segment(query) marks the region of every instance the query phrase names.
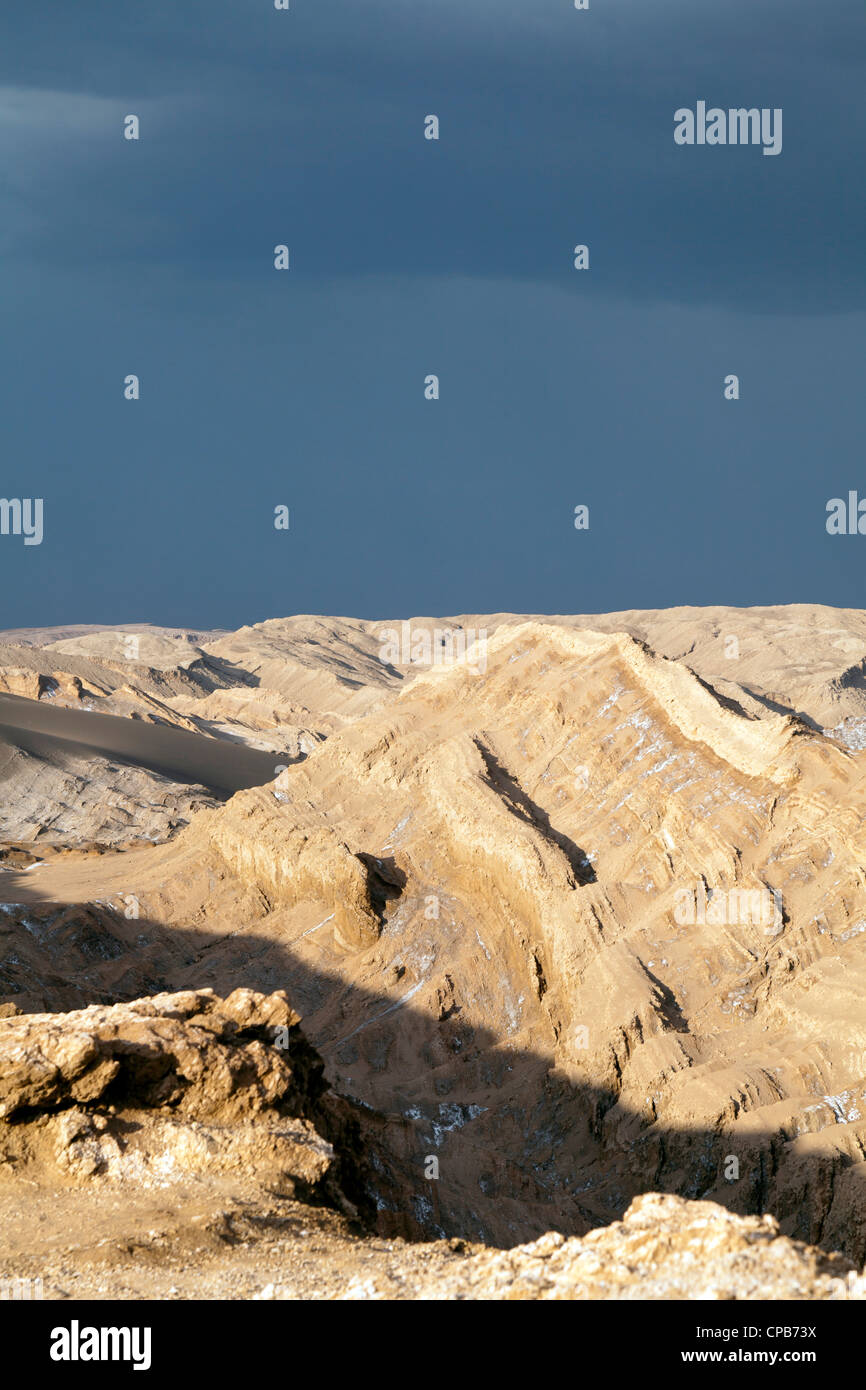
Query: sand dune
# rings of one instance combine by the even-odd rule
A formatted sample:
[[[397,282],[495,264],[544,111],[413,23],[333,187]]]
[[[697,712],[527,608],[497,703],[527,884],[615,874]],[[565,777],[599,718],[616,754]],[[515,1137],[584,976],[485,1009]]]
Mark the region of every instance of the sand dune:
[[[174,781],[194,783],[216,791],[230,793],[273,780],[276,773],[273,755],[226,742],[219,742],[185,731],[98,713],[62,708],[12,695],[0,695],[0,739],[37,756],[49,758],[56,752],[89,752],[104,757],[113,757],[152,770]]]

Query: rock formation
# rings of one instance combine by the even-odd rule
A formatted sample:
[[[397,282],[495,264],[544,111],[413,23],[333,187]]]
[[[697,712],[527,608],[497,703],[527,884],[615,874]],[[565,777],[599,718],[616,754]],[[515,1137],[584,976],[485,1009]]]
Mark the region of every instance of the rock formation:
[[[236,737],[270,740],[281,770],[263,785],[177,808],[150,845],[96,846],[86,794],[54,833],[9,823],[0,917],[0,1000],[34,1013],[107,1006],[169,991],[285,991],[358,1133],[363,1175],[382,1238],[459,1239],[511,1247],[558,1230],[569,1246],[618,1221],[648,1191],[712,1203],[745,1217],[772,1214],[785,1237],[866,1261],[866,1014],[866,887],[860,723],[866,730],[866,618],[861,612],[798,609],[695,610],[530,620],[504,615],[438,621],[485,632],[483,652],[422,667],[382,661],[379,623],[307,618],[280,620],[198,641],[190,664],[162,668],[161,680],[188,684],[157,696],[133,666],[112,690],[138,689],[189,721],[218,749],[232,724]],[[66,664],[118,657],[93,640],[76,656],[75,638],[60,639]]]
[[[281,992],[266,996],[241,988],[222,1000],[208,989],[161,995],[112,1006],[93,1006],[67,1014],[11,1014],[0,1021],[0,1182],[17,1183],[22,1173],[44,1185],[82,1182],[98,1176],[106,1181],[151,1186],[185,1175],[227,1176],[308,1198],[323,1189],[355,1217],[357,1213],[338,1183],[339,1164],[331,1144],[315,1127],[340,1133],[346,1169],[351,1125],[346,1109],[327,1096],[322,1064],[299,1030],[299,1019]],[[347,1168],[347,1186],[358,1185]]]

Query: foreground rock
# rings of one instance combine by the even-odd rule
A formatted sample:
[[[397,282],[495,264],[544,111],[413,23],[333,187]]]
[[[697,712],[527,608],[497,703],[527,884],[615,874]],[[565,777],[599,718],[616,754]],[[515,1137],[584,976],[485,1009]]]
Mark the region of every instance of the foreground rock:
[[[866,1280],[844,1259],[780,1236],[773,1220],[736,1217],[714,1204],[650,1194],[634,1202],[623,1221],[576,1240],[551,1233],[528,1245],[505,1252],[453,1240],[418,1244],[363,1235],[339,1212],[260,1192],[255,1200],[240,1182],[203,1183],[179,1178],[161,1187],[93,1183],[56,1192],[0,1187],[0,1279],[41,1278],[45,1299],[190,1299],[373,1301],[696,1300],[865,1300]]]
[[[515,1300],[832,1300],[866,1299],[866,1280],[844,1256],[832,1255],[782,1236],[773,1217],[737,1217],[713,1202],[693,1202],[673,1196],[650,1193],[634,1201],[622,1221],[590,1233],[586,1238],[566,1240],[555,1232],[508,1252],[486,1250],[472,1254],[459,1265],[427,1272],[420,1264],[415,1289],[407,1295],[405,1270],[354,1280],[342,1296],[353,1299],[392,1299],[397,1298]]]
[[[339,1166],[332,1145],[316,1127],[340,1132],[339,1102],[329,1105],[320,1061],[299,1030],[300,1019],[281,992],[267,996],[239,988],[223,1001],[210,990],[189,990],[112,1006],[94,1006],[70,1013],[25,1015],[0,1018],[0,1134],[0,1183],[78,1184],[92,1180],[150,1186],[188,1177],[230,1175],[235,1181],[261,1183],[288,1196],[322,1194],[356,1214],[336,1181]]]

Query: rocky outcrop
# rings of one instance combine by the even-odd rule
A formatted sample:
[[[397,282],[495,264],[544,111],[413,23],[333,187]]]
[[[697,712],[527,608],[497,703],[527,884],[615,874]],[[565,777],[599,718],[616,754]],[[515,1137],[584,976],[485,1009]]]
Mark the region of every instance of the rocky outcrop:
[[[281,992],[267,996],[239,988],[223,1000],[209,990],[189,990],[107,1007],[94,1006],[68,1014],[34,1014],[0,1018],[0,1182],[15,1183],[23,1177],[46,1184],[94,1180],[147,1185],[187,1176],[245,1178],[289,1194],[325,1193],[353,1211],[337,1181],[340,1166],[332,1146],[315,1125],[345,1137],[349,1132],[322,1079],[323,1064],[300,1033],[299,1018]]]
[[[534,1242],[505,1252],[474,1250],[461,1261],[420,1262],[414,1281],[395,1259],[392,1268],[352,1278],[341,1297],[356,1300],[406,1299],[539,1301],[618,1300],[866,1300],[866,1279],[848,1260],[783,1237],[773,1217],[741,1218],[710,1202],[691,1202],[674,1196],[651,1193],[635,1200],[622,1220],[577,1240],[550,1232]],[[280,1286],[272,1286],[269,1297],[281,1297]]]
[[[270,899],[290,907],[308,901],[323,901],[332,909],[334,941],[341,950],[358,950],[372,945],[379,937],[380,925],[373,901],[370,867],[335,833],[321,816],[304,814],[299,808],[290,820],[273,815],[273,802],[256,794],[235,797],[231,816],[212,818],[210,842],[239,879],[260,889]]]

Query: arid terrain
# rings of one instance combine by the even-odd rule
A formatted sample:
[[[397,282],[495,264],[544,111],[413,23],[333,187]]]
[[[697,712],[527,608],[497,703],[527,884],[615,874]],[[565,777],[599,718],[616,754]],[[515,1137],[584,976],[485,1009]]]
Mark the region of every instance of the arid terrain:
[[[866,611],[799,607],[678,609],[570,617],[495,615],[374,621],[298,616],[222,633],[150,627],[37,629],[0,633],[0,1277],[44,1279],[46,1297],[331,1298],[864,1298],[866,1241]]]

